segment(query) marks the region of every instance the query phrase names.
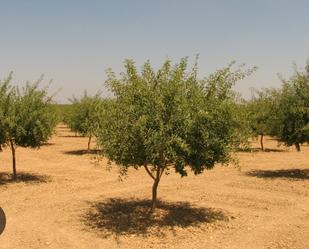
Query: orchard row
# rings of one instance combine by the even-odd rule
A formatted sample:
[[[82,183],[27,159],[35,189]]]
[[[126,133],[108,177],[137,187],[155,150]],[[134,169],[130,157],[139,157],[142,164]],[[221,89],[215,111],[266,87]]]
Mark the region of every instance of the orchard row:
[[[75,132],[89,137],[88,146],[89,151],[91,138],[95,137],[102,154],[119,166],[121,174],[126,174],[129,167],[143,167],[153,180],[152,197],[152,211],[156,206],[158,184],[163,174],[173,170],[185,177],[188,170],[192,170],[196,175],[219,164],[229,164],[233,159],[233,152],[250,146],[249,138],[260,136],[261,147],[263,151],[263,136],[270,135],[289,146],[295,145],[299,152],[302,144],[309,142],[309,62],[303,71],[297,71],[287,80],[283,80],[281,89],[265,89],[256,91],[251,100],[244,100],[232,89],[236,82],[254,73],[256,68],[245,69],[241,67],[235,69],[234,62],[202,79],[198,78],[198,66],[196,62],[190,69],[187,58],[183,58],[176,65],[167,59],[159,70],[154,70],[148,61],[138,70],[132,60],[125,60],[125,71],[118,77],[111,69],[107,73],[106,87],[112,94],[111,98],[102,98],[100,94],[71,99],[72,105],[62,110],[61,121],[66,123]],[[53,133],[54,128],[60,120],[46,89],[40,89],[38,83],[28,85],[21,90],[10,85],[11,75],[0,84],[0,144],[10,146],[12,152],[14,177],[16,177],[15,146],[38,147],[48,140]]]

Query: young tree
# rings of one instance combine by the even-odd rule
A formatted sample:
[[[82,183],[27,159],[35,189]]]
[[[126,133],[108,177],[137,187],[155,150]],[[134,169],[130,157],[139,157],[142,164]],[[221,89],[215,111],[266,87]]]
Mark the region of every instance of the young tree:
[[[260,136],[260,141],[261,149],[264,150],[264,146],[263,139],[265,135],[269,135],[274,134],[278,124],[277,110],[278,100],[278,91],[274,89],[265,89],[260,91],[256,91],[251,101],[248,102],[246,108],[249,115],[248,120],[249,120],[252,136],[256,137]]]
[[[3,117],[2,123],[4,128],[5,139],[5,143],[8,144],[12,152],[12,156],[13,176],[15,180],[17,176],[16,165],[16,146],[37,148],[49,139],[52,134],[57,121],[51,105],[52,100],[47,93],[47,89],[39,89],[38,86],[42,78],[34,84],[27,83],[25,87],[20,90],[20,89],[16,87],[11,89],[6,95],[5,100],[5,106],[2,107]]]
[[[232,72],[232,64],[216,72],[203,80],[197,80],[197,64],[188,72],[187,67],[187,58],[173,66],[170,60],[166,60],[159,70],[155,71],[147,61],[143,66],[141,73],[138,73],[133,61],[129,60],[124,61],[126,70],[119,80],[110,69],[108,73],[107,86],[114,95],[114,100],[110,102],[105,112],[98,140],[103,150],[103,154],[119,165],[121,174],[126,174],[129,167],[138,168],[143,167],[153,180],[152,193],[152,211],[156,209],[157,189],[163,173],[173,169],[182,176],[187,176],[187,168],[191,168],[194,174],[201,174],[204,170],[213,168],[216,163],[228,164],[232,160],[230,152],[240,143],[236,132],[238,125],[233,116],[234,95],[231,89],[235,82],[250,74],[252,70],[245,71],[239,70]]]
[[[294,75],[288,80],[283,80],[283,86],[281,92],[277,110],[280,121],[280,125],[276,131],[275,135],[288,146],[295,145],[297,151],[300,151],[300,145],[304,143],[309,142],[309,134],[308,130],[309,118],[309,59],[306,65],[304,71],[300,71],[296,69]]]
[[[100,93],[92,97],[86,94],[80,99],[74,97],[71,101],[72,103],[72,107],[68,116],[67,120],[68,124],[72,131],[78,132],[80,134],[84,136],[89,136],[88,143],[88,152],[90,149],[90,145],[92,137],[96,136],[97,131],[100,127],[100,121],[102,118],[102,113],[104,110],[104,102],[100,96]]]

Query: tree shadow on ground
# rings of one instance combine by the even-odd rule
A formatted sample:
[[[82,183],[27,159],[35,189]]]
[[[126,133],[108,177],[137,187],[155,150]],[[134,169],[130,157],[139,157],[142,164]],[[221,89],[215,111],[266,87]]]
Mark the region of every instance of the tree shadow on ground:
[[[266,148],[263,150],[260,148],[241,148],[236,151],[238,152],[251,152],[249,153],[254,152],[286,152],[289,150],[285,149],[272,149]]]
[[[284,178],[298,180],[308,180],[309,178],[309,169],[283,169],[279,170],[253,170],[246,173],[246,175],[261,178]]]
[[[64,154],[73,155],[77,155],[92,154],[92,155],[94,154],[98,154],[102,151],[98,149],[90,149],[92,150],[87,151],[89,150],[78,150],[64,151]]]
[[[40,146],[51,146],[55,145],[55,143],[47,142],[44,143]]]
[[[264,152],[286,152],[289,150],[285,149],[270,149],[266,148],[263,150],[260,149],[259,151]]]
[[[161,237],[165,235],[164,231],[169,230],[175,231],[174,229],[178,227],[185,228],[191,226],[199,226],[205,223],[211,223],[217,221],[226,221],[229,219],[220,211],[209,208],[193,207],[187,202],[178,202],[172,203],[159,201],[154,215],[149,212],[151,207],[151,201],[142,199],[108,199],[105,201],[92,203],[89,210],[82,218],[83,223],[89,228],[101,233],[105,237],[113,235],[117,237],[121,235],[130,235],[130,234],[142,236],[157,236]]]
[[[22,172],[17,174],[17,177],[14,181],[13,176],[13,174],[11,173],[1,173],[0,171],[0,186],[3,185],[5,185],[11,183],[17,183],[21,182],[28,183],[45,183],[49,181],[50,181],[50,177],[49,177],[45,175],[40,175],[32,173],[28,173]]]
[[[85,136],[79,135],[58,135],[58,137],[71,138],[85,138]]]

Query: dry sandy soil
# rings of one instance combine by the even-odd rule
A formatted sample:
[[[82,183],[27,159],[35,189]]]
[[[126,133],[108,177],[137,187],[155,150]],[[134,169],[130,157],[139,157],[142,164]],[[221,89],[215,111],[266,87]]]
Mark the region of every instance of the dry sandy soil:
[[[106,159],[97,164],[93,154],[86,154],[84,150],[87,144],[87,138],[75,137],[63,126],[57,128],[57,133],[50,142],[39,150],[17,148],[17,169],[20,174],[18,182],[9,181],[11,166],[10,150],[6,150],[0,154],[0,206],[5,210],[7,217],[7,226],[0,238],[0,249],[83,248],[196,248],[309,248],[309,146],[304,146],[299,154],[293,148],[277,147],[277,142],[269,138],[266,142],[267,152],[256,151],[252,153],[243,152],[238,154],[240,167],[217,167],[198,176],[190,175],[182,179],[172,172],[168,175],[163,177],[159,187],[160,203],[157,214],[149,218],[148,211],[152,182],[144,170],[130,170],[127,179],[119,180],[117,167],[108,168]]]

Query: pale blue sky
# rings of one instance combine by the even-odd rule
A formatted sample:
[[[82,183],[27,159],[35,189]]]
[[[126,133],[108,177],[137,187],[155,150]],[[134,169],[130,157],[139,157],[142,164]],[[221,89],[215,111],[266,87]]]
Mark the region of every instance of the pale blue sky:
[[[104,87],[105,71],[109,66],[117,72],[122,71],[123,59],[128,58],[134,59],[139,67],[147,58],[157,67],[167,56],[176,62],[180,57],[189,56],[193,61],[195,54],[200,53],[199,68],[200,75],[204,76],[234,60],[240,63],[245,63],[249,66],[258,66],[258,71],[251,77],[239,83],[236,88],[247,97],[250,96],[250,87],[280,87],[277,72],[287,77],[292,74],[292,63],[296,62],[302,68],[309,54],[309,1],[293,0],[231,0],[203,1],[193,0],[189,1],[175,0],[116,0],[112,1],[80,0],[0,0],[0,78],[4,78],[10,71],[14,70],[14,83],[22,84],[27,80],[36,80],[41,74],[45,74],[46,84],[51,77],[53,81],[51,91],[62,88],[56,97],[57,101],[64,102],[73,95],[81,95],[86,88],[90,94]]]

